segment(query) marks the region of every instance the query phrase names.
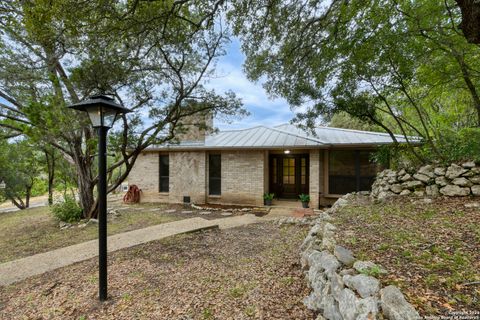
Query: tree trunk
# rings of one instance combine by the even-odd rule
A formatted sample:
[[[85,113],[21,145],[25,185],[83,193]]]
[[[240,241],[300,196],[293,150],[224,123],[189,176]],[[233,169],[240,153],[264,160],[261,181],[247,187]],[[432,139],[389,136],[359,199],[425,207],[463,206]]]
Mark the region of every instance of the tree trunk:
[[[469,43],[480,44],[480,2],[476,0],[456,0],[457,3],[461,10],[462,18],[462,22],[460,23],[460,27],[465,37]]]
[[[22,200],[23,199],[17,198],[19,199],[11,198],[10,199],[15,206],[21,210],[22,210],[26,209],[25,205]]]
[[[26,189],[26,193],[25,208],[29,208],[31,193],[32,186],[27,186]]]
[[[89,174],[85,176],[86,172],[85,171],[86,168],[80,168],[77,165],[78,179],[78,195],[80,204],[83,209],[83,218],[96,218],[97,214],[95,203],[95,198],[93,192],[94,185],[93,185]]]
[[[55,150],[52,150],[52,152],[51,159],[48,155],[48,152],[46,152],[46,156],[48,169],[48,204],[51,205],[53,204],[53,189],[55,174]]]

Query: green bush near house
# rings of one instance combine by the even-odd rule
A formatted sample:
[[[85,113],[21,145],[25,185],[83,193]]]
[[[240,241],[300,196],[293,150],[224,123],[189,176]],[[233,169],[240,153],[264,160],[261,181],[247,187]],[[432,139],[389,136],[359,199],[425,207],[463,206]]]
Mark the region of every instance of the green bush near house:
[[[307,194],[300,194],[299,197],[301,201],[302,202],[306,202],[306,203],[310,202],[310,196]]]
[[[71,196],[64,196],[64,202],[54,204],[51,208],[52,214],[53,212],[54,217],[61,221],[70,223],[75,222],[80,220],[82,216],[82,208],[78,204],[75,199]]]
[[[273,200],[273,199],[275,195],[274,193],[264,193],[263,198],[265,200]]]

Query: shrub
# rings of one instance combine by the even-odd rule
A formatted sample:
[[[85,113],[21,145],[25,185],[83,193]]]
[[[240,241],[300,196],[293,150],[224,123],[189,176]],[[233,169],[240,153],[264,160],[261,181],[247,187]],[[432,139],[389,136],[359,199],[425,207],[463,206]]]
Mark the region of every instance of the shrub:
[[[275,195],[274,193],[264,193],[263,197],[265,201],[266,200],[273,200],[273,199]]]
[[[56,218],[61,221],[70,223],[75,222],[80,220],[82,216],[82,210],[74,198],[70,196],[64,196],[64,202],[60,202],[55,204],[51,207],[52,212],[55,217]]]
[[[307,194],[300,194],[299,197],[302,203],[303,202],[310,202],[310,196]]]

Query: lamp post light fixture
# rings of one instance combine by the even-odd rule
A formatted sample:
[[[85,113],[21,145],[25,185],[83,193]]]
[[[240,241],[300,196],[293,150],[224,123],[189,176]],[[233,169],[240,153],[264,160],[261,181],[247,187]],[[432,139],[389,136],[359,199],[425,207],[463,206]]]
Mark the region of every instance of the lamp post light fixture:
[[[0,183],[0,189],[5,189],[6,187],[6,183],[2,180]]]
[[[99,300],[103,301],[107,300],[107,213],[107,181],[106,176],[107,172],[106,161],[107,154],[106,145],[106,139],[108,130],[113,126],[117,116],[130,112],[130,110],[116,103],[113,98],[106,95],[95,95],[84,101],[68,106],[69,108],[81,111],[87,112],[93,127],[97,130],[98,138],[98,184],[97,188],[98,194],[98,212],[99,264]]]

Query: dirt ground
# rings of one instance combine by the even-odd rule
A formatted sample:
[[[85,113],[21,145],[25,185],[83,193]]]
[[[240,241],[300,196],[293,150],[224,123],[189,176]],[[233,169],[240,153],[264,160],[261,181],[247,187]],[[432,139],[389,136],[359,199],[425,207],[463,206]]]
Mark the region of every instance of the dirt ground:
[[[351,249],[361,259],[374,261],[387,269],[388,275],[379,277],[384,285],[393,284],[399,286],[406,295],[408,300],[418,309],[423,316],[442,315],[444,316],[453,311],[480,311],[480,198],[439,198],[432,201],[407,197],[398,197],[382,203],[372,203],[364,199],[356,204],[347,206],[335,215],[335,223],[338,227],[337,242]]]
[[[316,316],[302,305],[302,300],[309,292],[300,267],[298,249],[309,227],[291,226],[280,227],[270,222],[225,230],[215,230],[178,236],[109,254],[109,301],[102,304],[97,301],[97,260],[93,259],[23,281],[7,287],[0,288],[0,319],[295,319],[312,319]]]

